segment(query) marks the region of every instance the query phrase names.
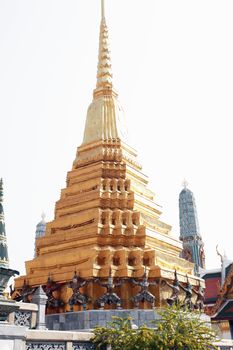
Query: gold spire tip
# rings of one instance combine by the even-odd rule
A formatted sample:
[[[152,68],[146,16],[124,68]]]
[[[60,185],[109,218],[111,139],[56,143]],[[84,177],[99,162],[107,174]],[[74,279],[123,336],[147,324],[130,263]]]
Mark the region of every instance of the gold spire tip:
[[[101,0],[101,16],[102,20],[105,20],[105,0]]]

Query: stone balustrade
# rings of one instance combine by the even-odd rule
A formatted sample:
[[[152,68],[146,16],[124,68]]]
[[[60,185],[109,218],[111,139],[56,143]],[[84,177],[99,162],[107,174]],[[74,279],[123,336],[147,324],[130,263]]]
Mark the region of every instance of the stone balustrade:
[[[19,306],[19,310],[16,311],[11,313],[8,320],[10,324],[13,324],[17,326],[24,326],[24,327],[32,329],[36,327],[37,316],[38,310],[38,305],[32,303],[28,303],[18,302],[17,305]]]
[[[57,350],[94,350],[95,348],[93,344],[90,340],[94,333],[86,332],[65,332],[59,331],[37,330],[28,330],[26,334],[26,350],[52,350],[50,349]]]

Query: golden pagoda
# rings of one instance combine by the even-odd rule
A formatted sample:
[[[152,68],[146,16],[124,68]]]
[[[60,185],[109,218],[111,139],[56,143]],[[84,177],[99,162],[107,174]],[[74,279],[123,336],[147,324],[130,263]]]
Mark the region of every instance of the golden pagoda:
[[[149,281],[158,281],[158,286],[151,286],[150,290],[156,298],[156,306],[163,304],[165,299],[170,293],[169,287],[160,282],[163,280],[172,281],[176,269],[179,281],[186,283],[188,274],[190,283],[195,286],[199,284],[199,279],[193,275],[194,264],[179,257],[182,250],[182,243],[171,234],[171,226],[160,220],[161,211],[155,200],[155,195],[148,187],[148,177],[142,172],[142,168],[137,159],[137,152],[127,143],[127,133],[123,110],[118,99],[118,94],[114,89],[107,27],[104,9],[104,0],[102,0],[102,15],[100,27],[98,68],[96,88],[93,93],[93,100],[88,109],[83,141],[81,145],[77,150],[77,154],[71,171],[67,174],[66,188],[62,189],[60,198],[56,203],[54,220],[47,224],[45,236],[37,239],[36,246],[36,255],[34,259],[26,262],[26,276],[22,276],[15,281],[15,290],[20,291],[25,283],[32,288],[41,285],[46,285],[49,275],[52,280],[60,285],[59,297],[62,301],[60,312],[69,311],[69,300],[72,294],[69,283],[72,279],[75,271],[80,278],[90,282],[81,289],[89,298],[87,309],[96,309],[96,301],[104,292],[103,286],[96,284],[95,279],[106,279],[111,275],[115,279],[124,279],[124,285],[116,290],[124,302],[124,309],[133,307],[132,298],[137,293],[138,287],[133,286],[130,279],[137,279],[142,277],[146,268]]]

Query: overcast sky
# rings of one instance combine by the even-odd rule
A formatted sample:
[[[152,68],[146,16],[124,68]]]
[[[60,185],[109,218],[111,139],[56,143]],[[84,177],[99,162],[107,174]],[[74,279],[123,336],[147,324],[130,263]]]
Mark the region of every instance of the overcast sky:
[[[201,232],[205,245],[207,267],[212,268],[221,265],[214,249],[217,243],[232,258],[233,229],[232,225],[233,199],[232,135],[233,97],[233,0],[226,0],[106,0],[106,11],[111,43],[114,83],[125,111],[131,138],[130,145],[137,149],[144,172],[150,177],[150,187],[156,194],[156,200],[163,208],[162,219],[173,226],[173,233],[179,237],[178,195],[182,188],[183,177],[188,180],[190,189],[195,193]],[[0,0],[0,177],[4,178],[6,226],[11,267],[24,272],[24,261],[33,258],[35,229],[42,211],[46,212],[48,221],[53,219],[55,201],[59,199],[61,188],[65,187],[66,172],[71,169],[77,146],[81,145],[87,108],[92,98],[92,91],[95,86],[100,14],[100,0]]]

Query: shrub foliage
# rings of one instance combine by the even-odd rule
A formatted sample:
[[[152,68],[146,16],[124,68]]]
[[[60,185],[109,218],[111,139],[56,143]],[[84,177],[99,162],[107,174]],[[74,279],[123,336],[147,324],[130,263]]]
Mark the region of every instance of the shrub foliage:
[[[200,314],[187,311],[177,307],[173,307],[171,308],[167,308],[160,312],[160,319],[154,324],[154,328],[150,328],[146,326],[142,326],[137,329],[132,328],[132,321],[130,317],[125,318],[113,317],[113,321],[106,326],[108,327],[97,327],[94,332],[93,342],[97,345],[97,349],[102,349],[109,345],[110,345],[112,350],[196,350],[217,349],[213,344],[216,340],[216,335],[211,328],[206,325],[207,324],[200,319]]]

